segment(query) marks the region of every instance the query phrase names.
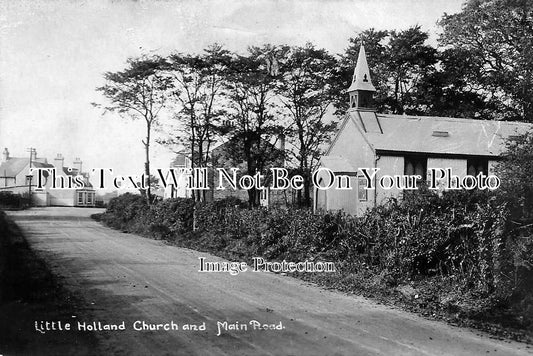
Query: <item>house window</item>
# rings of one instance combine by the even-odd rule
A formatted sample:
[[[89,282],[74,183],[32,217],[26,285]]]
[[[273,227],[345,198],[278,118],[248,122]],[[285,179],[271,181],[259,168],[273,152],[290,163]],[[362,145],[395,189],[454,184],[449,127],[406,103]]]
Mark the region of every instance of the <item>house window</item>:
[[[484,159],[468,159],[467,162],[467,174],[469,175],[476,176],[482,173],[486,175],[488,175],[488,160]]]
[[[365,190],[367,181],[365,177],[359,177],[358,180],[358,200],[361,201],[367,201],[368,199],[368,191],[366,188]]]
[[[84,192],[78,192],[78,205],[83,205],[84,203],[84,198],[83,196]]]
[[[93,203],[93,193],[89,192],[87,194],[87,205],[92,205]]]
[[[427,157],[419,156],[405,156],[404,159],[404,174],[414,176],[412,175],[417,175],[421,176],[423,181],[427,180],[426,179],[427,165]]]

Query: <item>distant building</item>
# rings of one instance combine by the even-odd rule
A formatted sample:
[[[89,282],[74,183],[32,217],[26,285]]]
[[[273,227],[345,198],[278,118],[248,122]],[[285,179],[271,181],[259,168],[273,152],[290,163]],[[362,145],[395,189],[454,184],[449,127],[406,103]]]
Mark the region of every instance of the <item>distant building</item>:
[[[2,155],[2,160],[0,164],[0,191],[9,191],[18,194],[27,195],[31,191],[32,206],[95,206],[95,192],[88,180],[88,176],[82,172],[82,161],[77,157],[73,163],[73,167],[64,167],[64,157],[59,153],[52,164],[48,163],[47,159],[38,157],[36,151],[32,151],[28,157],[11,157],[8,149],[5,148]],[[56,177],[65,181],[78,175],[82,177],[85,187],[76,189],[51,189],[52,185],[52,178],[48,173],[43,174],[44,178],[43,188],[37,188],[38,180],[38,173],[34,171],[30,176],[30,168],[55,169]]]
[[[361,47],[352,83],[348,90],[350,106],[334,139],[325,156],[321,158],[320,167],[327,168],[336,174],[350,177],[351,190],[314,190],[314,210],[342,210],[351,214],[360,215],[367,209],[384,202],[391,197],[401,197],[405,190],[395,188],[383,189],[378,183],[375,190],[365,190],[367,180],[358,168],[375,168],[380,169],[374,178],[374,183],[378,182],[382,176],[407,175],[420,175],[424,180],[428,179],[429,168],[451,168],[454,174],[460,177],[468,175],[476,176],[480,173],[487,175],[494,172],[494,167],[505,147],[505,139],[511,136],[520,134],[532,129],[532,125],[526,123],[464,119],[458,118],[379,114],[373,108],[373,93],[375,89],[372,83],[363,45]],[[328,178],[321,174],[319,179],[324,180]]]
[[[230,197],[234,197],[246,202],[248,199],[248,190],[244,189],[234,189],[227,184],[223,184],[227,189],[217,189],[219,174],[216,168],[224,168],[229,174],[232,168],[239,168],[237,176],[240,178],[242,174],[246,174],[247,166],[243,156],[239,161],[234,158],[241,152],[236,152],[235,144],[231,142],[224,142],[216,146],[211,150],[207,169],[209,190],[197,190],[203,197],[207,201],[219,200]],[[267,181],[263,183],[267,188],[259,190],[257,194],[258,201],[261,206],[284,205],[295,200],[295,192],[289,189],[285,190],[272,190],[267,187],[271,184]],[[285,148],[285,137],[280,134],[276,141],[276,145],[272,144],[272,150],[278,158],[272,163],[276,167],[281,168],[285,166],[284,160],[282,159]],[[170,185],[165,188],[165,198],[178,197],[192,197],[192,190],[186,189],[184,185],[177,187]],[[170,168],[176,169],[176,173],[181,169],[187,169],[191,168],[191,161],[187,155],[183,153],[178,153],[170,165]],[[166,172],[165,181],[171,182],[170,173]],[[270,172],[265,172],[265,175],[269,176]]]
[[[184,198],[191,198],[191,190],[186,189],[184,184],[177,186],[171,184],[166,186],[164,191],[163,198],[177,198],[179,197]],[[175,157],[170,164],[170,168],[175,170],[175,173],[191,168],[191,161],[186,155],[182,153],[178,153]],[[172,178],[169,171],[166,171],[165,181],[172,182]],[[185,180],[182,182],[185,183]]]

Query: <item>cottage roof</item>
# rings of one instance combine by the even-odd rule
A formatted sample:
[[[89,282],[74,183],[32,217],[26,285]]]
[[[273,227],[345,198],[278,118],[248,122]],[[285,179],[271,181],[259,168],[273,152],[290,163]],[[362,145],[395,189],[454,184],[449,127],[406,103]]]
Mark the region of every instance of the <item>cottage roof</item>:
[[[14,177],[18,175],[29,163],[29,158],[19,158],[13,157],[0,164],[0,177]],[[32,168],[53,168],[53,165],[49,164],[43,159],[39,159],[35,160],[32,160]]]
[[[186,157],[185,155],[180,153],[181,154],[177,154],[170,164],[171,167],[182,167],[186,166]]]
[[[479,120],[458,118],[419,116],[411,116],[367,113],[361,113],[352,109],[348,114],[362,130],[372,148],[377,151],[384,151],[460,155],[499,156],[505,149],[505,139],[510,136],[522,134],[533,128],[531,124],[519,122]]]
[[[79,175],[83,176],[84,178],[84,188],[85,188],[89,189],[94,187],[93,186],[89,181],[88,176],[88,174],[81,172],[76,168],[67,167],[63,167],[62,170],[63,174],[67,176],[75,177]]]
[[[77,170],[79,169],[67,167],[63,167],[62,170],[65,175],[69,176],[73,176],[74,177],[76,176],[81,173]]]

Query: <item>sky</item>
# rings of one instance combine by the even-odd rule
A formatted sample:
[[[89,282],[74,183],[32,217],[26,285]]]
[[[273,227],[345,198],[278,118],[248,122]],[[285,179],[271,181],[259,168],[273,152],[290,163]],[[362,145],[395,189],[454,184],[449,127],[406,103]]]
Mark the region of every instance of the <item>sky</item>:
[[[102,1],[23,1],[0,0],[0,149],[7,147],[13,157],[25,157],[27,147],[35,147],[38,155],[52,161],[57,153],[62,153],[68,166],[77,157],[82,158],[84,170],[92,168],[112,168],[120,174],[142,174],[144,158],[143,147],[144,127],[142,122],[129,120],[93,107],[92,102],[106,104],[105,98],[94,89],[104,84],[102,73],[124,69],[127,58],[154,53],[164,55],[174,51],[196,54],[211,43],[220,43],[230,50],[244,52],[248,46],[267,43],[301,45],[309,41],[334,53],[342,53],[355,33],[368,28],[401,30],[418,24],[431,35],[430,40],[435,42],[438,36],[437,22],[444,13],[454,13],[460,11],[463,0],[260,0]],[[168,168],[173,153],[166,147],[154,144],[151,156],[153,168]]]

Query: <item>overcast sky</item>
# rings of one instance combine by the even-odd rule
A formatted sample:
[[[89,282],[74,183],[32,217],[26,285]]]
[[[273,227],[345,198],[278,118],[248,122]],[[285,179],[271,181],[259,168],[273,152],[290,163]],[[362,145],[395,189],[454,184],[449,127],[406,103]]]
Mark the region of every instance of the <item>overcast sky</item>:
[[[36,147],[39,156],[52,160],[57,153],[62,153],[69,165],[75,157],[82,157],[84,168],[111,167],[122,174],[142,173],[143,163],[143,122],[132,122],[109,114],[102,116],[100,111],[89,104],[105,100],[94,89],[103,83],[102,76],[103,72],[123,69],[126,58],[152,52],[162,54],[175,50],[183,52],[199,52],[209,44],[217,42],[232,50],[243,51],[250,45],[266,43],[300,45],[309,41],[334,53],[340,53],[347,47],[349,38],[358,31],[371,27],[379,29],[404,29],[417,24],[431,33],[433,42],[437,37],[436,21],[445,13],[459,12],[463,0],[386,0],[318,1],[275,0],[211,1],[205,0],[157,1],[20,1],[0,0],[0,150],[7,146],[13,157],[26,156],[26,147]],[[168,167],[171,154],[166,148],[156,145],[152,152],[152,167]]]

